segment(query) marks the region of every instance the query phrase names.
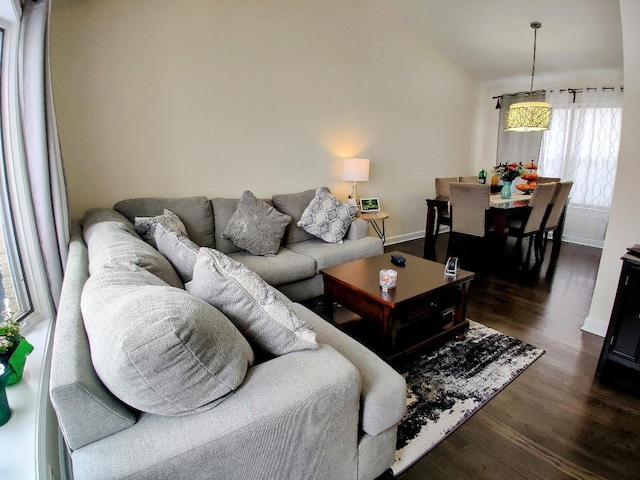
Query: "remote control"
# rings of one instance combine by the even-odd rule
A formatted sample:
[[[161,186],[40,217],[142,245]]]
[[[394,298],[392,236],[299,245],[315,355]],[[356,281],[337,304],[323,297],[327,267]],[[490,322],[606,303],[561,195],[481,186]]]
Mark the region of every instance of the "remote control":
[[[391,262],[396,265],[399,266],[405,266],[406,262],[406,258],[400,255],[396,255],[392,254],[391,257]]]

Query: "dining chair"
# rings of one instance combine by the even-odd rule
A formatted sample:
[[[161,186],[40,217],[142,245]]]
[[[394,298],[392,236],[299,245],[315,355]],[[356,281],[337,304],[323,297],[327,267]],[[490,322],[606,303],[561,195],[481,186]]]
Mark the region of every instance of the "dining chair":
[[[561,238],[556,238],[556,235],[561,235],[562,225],[564,218],[565,209],[568,202],[570,193],[573,185],[573,181],[555,183],[555,189],[552,201],[552,206],[544,229],[541,236],[541,258],[544,259],[544,255],[548,241],[548,234],[553,231],[554,243],[554,248],[552,252],[552,257],[556,258],[559,253],[561,242]]]
[[[556,183],[560,182],[561,180],[560,178],[554,177],[539,177],[535,180],[537,184]]]
[[[444,178],[435,178],[435,189],[437,198],[450,198],[450,189],[449,187],[451,183],[458,183],[458,177],[446,177]],[[451,219],[448,207],[439,207],[437,213],[437,219],[435,233],[436,241],[440,230],[441,225],[451,226]]]
[[[552,183],[538,185],[533,192],[527,206],[531,207],[526,218],[519,220],[515,220],[509,223],[508,235],[513,236],[517,238],[512,257],[516,260],[516,266],[522,266],[522,245],[524,237],[528,237],[529,241],[525,263],[526,268],[528,268],[531,256],[532,246],[534,246],[535,261],[535,265],[541,264],[541,249],[542,235],[552,207],[552,201],[556,188],[556,184]]]
[[[490,206],[490,184],[451,183],[449,200],[451,220],[451,227],[447,249],[447,257],[453,255],[460,240],[471,239],[482,242],[484,248],[480,252],[483,258],[487,258],[486,251],[488,244],[488,235],[489,230],[487,212]]]
[[[474,183],[478,184],[479,179],[477,175],[473,176],[460,176],[459,178],[459,182],[462,183]]]

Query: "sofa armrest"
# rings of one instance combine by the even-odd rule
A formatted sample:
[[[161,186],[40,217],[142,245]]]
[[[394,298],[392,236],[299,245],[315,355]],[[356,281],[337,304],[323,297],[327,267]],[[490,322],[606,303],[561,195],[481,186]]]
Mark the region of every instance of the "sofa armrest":
[[[360,376],[357,369],[331,346],[321,345],[319,349],[290,353],[252,367],[242,385],[220,404],[206,411],[180,417],[170,417],[142,414],[134,426],[76,451],[73,455],[74,475],[75,479],[124,478],[146,479],[167,478],[202,478],[205,473],[207,478],[243,479],[252,478],[357,478],[358,418],[360,391]]]
[[[316,331],[318,342],[330,345],[347,358],[359,371],[362,381],[362,391],[361,428],[367,433],[375,436],[399,423],[403,417],[406,410],[406,383],[404,378],[379,357],[366,347],[302,305],[294,303],[289,306],[302,318],[313,326]]]
[[[50,380],[50,397],[58,418],[59,424],[69,447],[75,449],[135,425],[136,419],[133,412],[112,395],[101,382],[92,366],[89,346],[80,309],[81,292],[88,277],[88,264],[87,251],[78,222],[74,221],[71,228],[71,239],[56,323],[52,352]]]
[[[345,239],[352,240],[357,240],[368,236],[369,228],[368,222],[359,218],[354,218],[345,236]]]

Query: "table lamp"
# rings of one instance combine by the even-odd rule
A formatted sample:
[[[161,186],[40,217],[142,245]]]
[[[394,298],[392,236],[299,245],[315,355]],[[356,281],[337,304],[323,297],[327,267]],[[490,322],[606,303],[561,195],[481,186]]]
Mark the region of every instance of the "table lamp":
[[[354,199],[358,208],[360,207],[360,197],[357,186],[358,181],[369,181],[369,167],[370,161],[369,159],[355,158],[350,158],[348,159],[344,159],[343,164],[343,168],[342,181],[352,181],[352,191],[350,198]]]

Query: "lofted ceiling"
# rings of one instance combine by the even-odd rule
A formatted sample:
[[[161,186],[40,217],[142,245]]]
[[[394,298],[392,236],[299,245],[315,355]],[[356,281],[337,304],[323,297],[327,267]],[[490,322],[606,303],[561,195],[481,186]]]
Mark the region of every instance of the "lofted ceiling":
[[[535,84],[542,86],[542,82],[571,80],[577,77],[585,78],[616,75],[622,77],[622,38],[619,0],[383,0],[388,7],[404,19],[407,24],[421,34],[466,71],[489,87],[497,87],[522,83],[528,90],[531,74],[534,34],[530,26],[531,21],[542,22],[537,37]]]

